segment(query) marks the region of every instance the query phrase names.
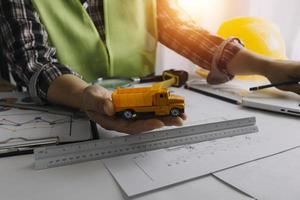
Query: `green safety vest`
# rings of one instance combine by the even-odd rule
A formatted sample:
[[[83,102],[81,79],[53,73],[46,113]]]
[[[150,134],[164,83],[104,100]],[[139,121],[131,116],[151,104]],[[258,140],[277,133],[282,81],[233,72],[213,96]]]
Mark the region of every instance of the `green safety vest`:
[[[156,0],[103,0],[104,6],[105,29],[106,41],[102,41],[96,28],[91,19],[79,0],[32,0],[33,5],[48,33],[50,42],[56,49],[56,54],[59,62],[69,66],[74,70],[78,72],[88,81],[92,81],[100,77],[122,77],[145,76],[153,73],[155,68],[155,59],[157,40],[156,9]]]

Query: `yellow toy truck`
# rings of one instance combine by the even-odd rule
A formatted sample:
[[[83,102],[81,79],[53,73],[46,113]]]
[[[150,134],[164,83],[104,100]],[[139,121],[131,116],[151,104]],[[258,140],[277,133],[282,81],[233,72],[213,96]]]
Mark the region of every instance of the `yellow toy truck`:
[[[184,98],[178,95],[170,94],[170,92],[167,88],[159,87],[151,86],[153,87],[129,88],[119,88],[112,93],[112,99],[116,113],[126,119],[132,119],[141,114],[142,115],[153,114],[157,116],[164,116],[169,115],[175,117],[179,116],[182,112],[183,114],[185,105]]]

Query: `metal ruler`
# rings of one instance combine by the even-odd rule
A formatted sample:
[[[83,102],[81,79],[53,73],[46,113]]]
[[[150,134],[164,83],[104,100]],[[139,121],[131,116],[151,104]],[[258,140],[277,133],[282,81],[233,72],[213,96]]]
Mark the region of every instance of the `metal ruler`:
[[[154,150],[159,149],[188,144],[198,143],[204,141],[213,140],[215,139],[229,137],[257,132],[258,130],[256,123],[255,117],[251,117],[245,118],[238,119],[205,124],[201,124],[166,130],[161,130],[144,134],[134,135],[97,140],[62,145],[41,147],[34,150],[35,160],[35,169],[43,169],[67,165],[75,163],[106,158],[116,156]]]

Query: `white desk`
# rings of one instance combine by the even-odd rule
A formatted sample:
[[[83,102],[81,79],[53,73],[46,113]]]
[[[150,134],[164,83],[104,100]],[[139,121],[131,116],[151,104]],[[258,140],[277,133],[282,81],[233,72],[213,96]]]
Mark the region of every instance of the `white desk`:
[[[72,200],[93,200],[97,199],[110,200],[119,200],[126,199],[104,166],[101,161],[95,161],[62,167],[49,169],[41,171],[36,171],[32,170],[33,164],[33,157],[29,155],[23,156],[1,159],[0,166],[0,197],[4,200],[51,200],[55,199]],[[198,199],[202,198],[208,200],[224,199],[233,200],[248,200],[249,198],[231,189],[212,177],[205,178],[189,182],[137,198],[140,200],[157,200],[192,199]]]
[[[7,200],[51,200],[55,199],[74,200],[90,199],[117,200],[126,199],[101,161],[93,161],[84,163],[38,171],[33,169],[33,155],[27,155],[25,156],[18,156],[0,159],[0,199]],[[181,199],[230,200],[249,200],[251,198],[228,186],[211,176],[187,182],[159,191],[135,198],[141,200],[169,200]],[[242,109],[235,105],[211,98],[203,96],[199,94],[199,98],[208,102],[213,102],[228,111],[232,109],[237,109],[244,113],[249,113],[253,115],[259,115],[260,122],[258,124],[261,129],[268,127],[270,130],[270,123],[281,123],[280,117],[271,117],[276,114],[265,113],[261,111]],[[293,131],[286,127],[285,132]],[[292,116],[290,120],[295,120]],[[276,125],[273,130],[276,131]]]

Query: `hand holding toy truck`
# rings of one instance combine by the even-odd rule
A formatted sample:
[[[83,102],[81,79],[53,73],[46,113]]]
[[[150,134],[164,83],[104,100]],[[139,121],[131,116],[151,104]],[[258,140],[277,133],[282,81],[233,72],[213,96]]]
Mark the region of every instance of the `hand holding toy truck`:
[[[180,87],[187,81],[188,77],[187,73],[182,71],[169,70],[164,72],[162,76],[164,81],[154,84],[150,87],[132,88],[119,88],[112,93],[112,99],[115,111],[117,115],[121,116],[126,119],[132,119],[139,115],[146,115],[150,114],[158,116],[164,116],[169,115],[175,117],[177,117],[184,113],[184,109],[185,105],[184,98],[178,95],[171,94],[167,87],[172,86]]]

